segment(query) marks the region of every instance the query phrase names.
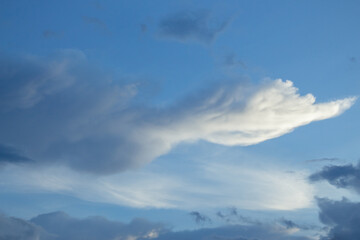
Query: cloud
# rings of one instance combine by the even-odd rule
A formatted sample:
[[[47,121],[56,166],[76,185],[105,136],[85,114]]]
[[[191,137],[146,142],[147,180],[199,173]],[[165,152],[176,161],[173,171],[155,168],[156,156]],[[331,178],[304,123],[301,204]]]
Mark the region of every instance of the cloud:
[[[154,223],[149,222],[143,219],[136,219],[127,224],[108,220],[102,217],[90,217],[83,219],[74,218],[63,212],[53,212],[55,213],[43,214],[38,216],[30,220],[30,222],[42,227],[42,228],[56,236],[56,240],[75,240],[79,239],[100,240],[135,240],[139,238],[148,239],[156,237],[164,227],[162,224]]]
[[[0,144],[0,164],[3,163],[7,162],[10,163],[17,163],[30,162],[33,161],[29,158],[25,156],[18,150],[10,146],[8,146]]]
[[[42,214],[28,221],[10,217],[0,216],[0,239],[53,240],[76,240],[80,239],[97,240],[143,240],[147,239],[168,240],[186,239],[190,240],[195,239],[219,239],[248,240],[252,239],[267,240],[309,240],[310,238],[298,235],[294,235],[294,232],[283,226],[275,223],[264,223],[244,225],[232,225],[210,228],[206,228],[190,231],[180,231],[178,232],[172,231],[164,225],[159,223],[153,223],[143,219],[135,219],[129,223],[123,223],[109,220],[99,216],[80,219],[72,217],[63,212],[52,212],[54,213]]]
[[[200,239],[205,240],[255,240],[253,239],[262,240],[310,240],[311,238],[305,236],[301,236],[291,235],[294,233],[283,227],[280,225],[271,224],[267,224],[263,223],[258,225],[231,225],[213,228],[205,228],[191,231],[171,232],[165,233],[161,235],[156,239],[161,240],[181,240],[185,239],[190,240],[196,240]]]
[[[324,180],[328,181],[332,185],[338,188],[343,188],[356,190],[355,191],[360,194],[360,162],[357,166],[351,165],[353,164],[338,166],[335,165],[331,166],[326,166],[320,171],[311,175],[309,178],[312,182]]]
[[[45,240],[50,240],[55,239],[53,236],[47,233],[40,227],[28,221],[21,219],[12,217],[8,217],[4,215],[0,214],[0,239],[3,240],[40,240],[38,239]]]
[[[269,80],[259,85],[251,86],[238,83],[220,85],[213,89],[200,93],[167,107],[161,108],[136,104],[135,98],[139,93],[139,85],[135,83],[125,83],[89,64],[82,52],[74,50],[65,50],[50,58],[30,56],[18,59],[1,58],[0,75],[0,143],[27,150],[29,158],[36,159],[38,164],[64,164],[74,169],[99,174],[110,174],[141,166],[169,152],[172,148],[180,143],[202,140],[228,146],[240,145],[245,146],[259,143],[283,135],[311,122],[338,116],[353,105],[355,98],[349,98],[323,103],[315,103],[315,97],[310,94],[300,96],[290,80]]]
[[[320,238],[323,240],[352,240],[360,238],[360,203],[355,203],[351,202],[344,198],[340,201],[336,201],[330,200],[326,198],[318,198],[317,200],[320,210],[319,217],[322,223],[330,227],[330,229],[327,235]]]
[[[207,159],[205,163],[192,162],[188,167],[182,166],[180,172],[178,167],[170,169],[165,166],[158,165],[156,169],[148,167],[135,171],[128,171],[121,174],[106,176],[96,176],[79,173],[63,167],[56,166],[50,167],[34,168],[18,166],[9,166],[3,170],[0,176],[0,183],[9,190],[14,191],[41,192],[66,194],[89,201],[141,208],[145,207],[183,209],[187,211],[206,208],[219,208],[219,201],[224,206],[235,206],[242,209],[257,210],[290,210],[306,208],[312,205],[313,199],[313,190],[306,177],[308,173],[287,173],[279,166],[275,169],[262,165],[262,170],[257,166],[252,167],[240,162],[237,158],[229,162],[225,159],[219,164],[217,157],[213,160]],[[233,222],[248,223],[254,221],[243,217],[226,212],[221,212]]]
[[[128,224],[109,220],[105,218],[98,216],[79,219],[72,217],[63,212],[52,212],[54,213],[42,214],[28,221],[22,219],[4,216],[0,215],[0,239],[7,240],[13,239],[30,240],[77,240],[81,239],[96,240],[123,240],[152,239],[157,237],[163,231],[167,231],[163,224],[157,223],[152,223],[143,219],[135,219]]]
[[[206,215],[200,214],[202,213],[195,211],[193,211],[189,213],[194,219],[197,224],[213,223],[212,222],[212,220],[208,217]]]
[[[211,16],[209,12],[205,11],[183,11],[169,16],[161,20],[159,24],[159,33],[161,37],[177,40],[183,42],[190,42],[195,41],[204,43],[208,44],[214,41],[219,34],[225,30],[228,25],[230,21],[229,20],[223,21],[218,22]]]

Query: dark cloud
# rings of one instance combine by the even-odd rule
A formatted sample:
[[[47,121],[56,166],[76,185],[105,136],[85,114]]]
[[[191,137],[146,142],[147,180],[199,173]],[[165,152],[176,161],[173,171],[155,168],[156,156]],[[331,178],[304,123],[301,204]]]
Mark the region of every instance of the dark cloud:
[[[360,166],[359,164],[355,166],[356,165],[348,164],[350,165],[335,166],[337,165],[327,166],[326,166],[320,171],[311,175],[309,178],[312,182],[324,180],[328,181],[330,184],[335,186],[338,188],[342,188],[353,189],[358,193],[360,193]]]
[[[29,158],[23,155],[23,153],[17,149],[10,146],[8,146],[0,144],[0,164],[3,163],[7,162],[10,163],[17,163],[30,162],[33,161]]]
[[[212,220],[208,217],[207,216],[200,213],[196,211],[194,211],[189,213],[194,219],[197,224],[201,224],[212,223]]]
[[[167,17],[161,20],[159,24],[159,32],[162,37],[164,37],[184,42],[192,41],[196,41],[206,43],[210,43],[215,40],[218,35],[225,30],[229,23],[229,20],[223,21],[218,22],[211,16],[209,12],[205,11],[183,11]]]
[[[351,240],[360,239],[360,203],[355,203],[351,202],[344,198],[340,201],[336,201],[330,200],[326,198],[318,198],[317,202],[320,209],[319,217],[322,223],[328,226],[330,229],[327,235],[320,238],[323,240]]]

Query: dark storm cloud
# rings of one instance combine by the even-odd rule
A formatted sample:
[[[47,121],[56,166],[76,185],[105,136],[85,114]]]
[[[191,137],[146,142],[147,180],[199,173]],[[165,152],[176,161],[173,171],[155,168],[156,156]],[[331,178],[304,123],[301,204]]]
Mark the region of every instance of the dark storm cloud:
[[[10,146],[8,146],[0,144],[0,164],[3,163],[7,162],[10,163],[17,163],[30,162],[33,161],[29,158],[23,155],[23,153],[17,149]]]
[[[324,180],[328,181],[330,184],[340,188],[354,189],[357,193],[360,193],[360,166],[359,164],[355,166],[356,165],[348,164],[350,165],[335,166],[337,165],[327,166],[326,166],[320,171],[311,175],[309,178],[312,182]]]
[[[330,229],[327,235],[320,238],[323,240],[351,240],[360,239],[360,203],[355,203],[351,202],[344,198],[340,201],[336,201],[330,200],[326,198],[318,198],[317,202],[320,209],[319,217],[322,223],[330,227]]]
[[[225,30],[229,23],[229,20],[219,22],[214,20],[208,11],[183,11],[169,16],[161,20],[159,24],[159,32],[162,37],[178,40],[183,42],[192,41],[196,41],[206,43],[210,43],[215,40],[218,35]]]
[[[208,217],[207,216],[200,213],[196,211],[194,211],[189,213],[193,218],[197,224],[213,223],[212,222],[212,220]]]

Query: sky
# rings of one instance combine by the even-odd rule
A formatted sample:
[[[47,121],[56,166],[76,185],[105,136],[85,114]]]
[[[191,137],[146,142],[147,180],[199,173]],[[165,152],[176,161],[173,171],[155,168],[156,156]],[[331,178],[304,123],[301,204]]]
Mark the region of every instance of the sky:
[[[9,240],[142,240],[146,239],[171,240],[351,240],[360,238],[360,161],[358,151],[360,143],[360,111],[358,99],[360,92],[360,59],[359,2],[354,0],[338,1],[333,0],[299,1],[274,0],[214,1],[184,1],[44,0],[0,0],[0,239]]]

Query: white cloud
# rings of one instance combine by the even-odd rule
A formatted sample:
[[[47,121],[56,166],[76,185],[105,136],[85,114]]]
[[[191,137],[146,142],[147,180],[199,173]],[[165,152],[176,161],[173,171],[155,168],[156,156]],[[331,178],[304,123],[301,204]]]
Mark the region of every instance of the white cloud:
[[[166,108],[143,107],[135,106],[132,102],[139,90],[136,83],[121,83],[91,66],[81,52],[67,51],[49,60],[34,58],[19,61],[7,61],[6,67],[0,68],[1,87],[0,93],[5,92],[0,99],[0,143],[24,150],[30,158],[42,164],[61,163],[77,170],[103,174],[114,173],[141,166],[167,153],[175,146],[181,143],[203,140],[228,146],[239,145],[243,146],[255,144],[289,133],[297,127],[339,115],[352,106],[355,101],[355,97],[323,103],[315,103],[315,98],[311,93],[301,97],[291,81],[269,80],[259,85],[250,86],[239,83],[218,86],[218,88],[202,93]]]
[[[189,210],[205,208],[219,208],[219,204],[223,206],[235,206],[240,209],[251,209],[290,210],[310,207],[313,199],[313,188],[307,181],[307,173],[289,173],[280,167],[276,170],[271,167],[256,167],[236,161],[224,161],[220,163],[213,160],[207,163],[194,161],[187,167],[178,172],[177,168],[171,170],[164,166],[158,166],[156,170],[145,168],[139,171],[130,171],[116,175],[97,177],[81,174],[66,168],[55,168],[27,169],[20,167],[7,167],[3,172],[0,179],[11,191],[15,191],[52,192],[70,195],[89,201],[110,203],[125,206],[142,208],[147,207],[184,209]]]

